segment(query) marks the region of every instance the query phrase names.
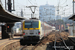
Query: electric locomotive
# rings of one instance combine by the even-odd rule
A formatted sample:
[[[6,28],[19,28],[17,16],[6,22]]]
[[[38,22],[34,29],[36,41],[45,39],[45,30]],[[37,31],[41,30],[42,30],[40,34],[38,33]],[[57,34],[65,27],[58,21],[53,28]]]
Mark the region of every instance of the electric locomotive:
[[[41,20],[33,19],[29,19],[31,20],[27,20],[23,21],[22,26],[22,31],[23,29],[22,33],[23,31],[23,36],[24,40],[33,41],[34,43],[34,41],[38,42],[40,40],[45,36],[49,34],[49,32],[53,31],[52,30],[52,27],[49,25],[45,23],[40,21]]]

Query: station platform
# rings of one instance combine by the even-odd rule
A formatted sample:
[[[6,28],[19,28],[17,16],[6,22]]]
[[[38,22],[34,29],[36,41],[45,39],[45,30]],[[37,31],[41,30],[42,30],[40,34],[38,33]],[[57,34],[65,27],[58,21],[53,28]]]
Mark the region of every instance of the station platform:
[[[10,39],[0,39],[0,50],[5,50],[4,48],[8,45],[9,45],[9,48],[11,48],[12,46],[16,46],[15,44],[11,46],[10,44],[13,44],[13,43],[19,42],[21,38],[22,39],[23,37],[20,37],[20,36],[15,36],[13,39],[10,40]],[[7,49],[6,50],[7,50]]]

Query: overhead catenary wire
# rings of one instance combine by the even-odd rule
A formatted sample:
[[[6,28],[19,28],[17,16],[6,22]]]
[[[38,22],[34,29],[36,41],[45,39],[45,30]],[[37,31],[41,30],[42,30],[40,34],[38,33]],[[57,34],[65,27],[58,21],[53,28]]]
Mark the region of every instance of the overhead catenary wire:
[[[36,0],[35,0],[34,4],[38,5]]]
[[[18,2],[14,2],[20,4],[20,5],[18,5],[16,4],[16,6],[18,6],[20,9],[24,9],[22,7],[26,7],[26,5],[24,5]],[[30,0],[28,0],[33,5]],[[36,1],[36,0],[35,0]],[[20,5],[21,5],[21,6]]]
[[[32,4],[33,5],[30,1],[31,0],[27,0]]]
[[[70,10],[70,8],[66,9],[65,8],[65,11],[68,10]],[[59,12],[63,12],[64,10],[62,11]]]
[[[59,5],[64,5],[67,1],[67,0],[62,4]]]
[[[37,5],[38,5],[36,0],[35,0],[36,4]]]
[[[67,14],[66,13],[66,12],[69,13],[69,12],[66,11],[71,10],[71,7],[67,8],[63,9],[65,10],[60,11],[59,15],[61,12],[63,16],[63,13]],[[71,14],[72,13],[70,13],[70,14]]]
[[[21,7],[24,6],[22,7],[26,7],[26,5],[24,5],[18,2],[14,2],[18,4],[15,4],[19,6]],[[20,6],[20,5],[21,5],[22,6]]]
[[[67,6],[63,7],[64,6],[58,6],[61,8],[58,9],[65,8]],[[65,9],[65,10],[72,9],[70,8],[74,6],[69,6],[71,7]],[[56,7],[57,7],[57,6],[56,5]]]
[[[63,11],[60,11],[59,10],[61,10],[61,6],[63,9],[64,7],[59,5],[62,5],[60,3],[62,2],[59,0],[58,1],[57,11],[58,9],[57,14],[59,14],[59,12],[61,13]],[[70,9],[72,8],[71,7],[70,5],[72,4],[69,5],[69,4],[67,2],[66,6],[68,4],[70,8],[65,10],[65,11]],[[62,4],[64,5],[67,1],[67,0]]]
[[[17,8],[15,8],[16,10],[15,12],[19,12],[20,13],[21,9],[25,9],[21,7],[27,7],[24,5],[18,2],[15,1],[15,3],[17,3],[16,6],[18,6]],[[14,12],[13,13],[14,13]]]

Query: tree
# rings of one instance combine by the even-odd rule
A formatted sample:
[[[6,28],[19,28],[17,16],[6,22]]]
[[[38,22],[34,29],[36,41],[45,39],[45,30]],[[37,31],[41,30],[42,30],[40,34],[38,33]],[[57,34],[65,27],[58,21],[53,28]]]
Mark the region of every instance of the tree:
[[[21,28],[19,28],[19,31],[21,31]]]

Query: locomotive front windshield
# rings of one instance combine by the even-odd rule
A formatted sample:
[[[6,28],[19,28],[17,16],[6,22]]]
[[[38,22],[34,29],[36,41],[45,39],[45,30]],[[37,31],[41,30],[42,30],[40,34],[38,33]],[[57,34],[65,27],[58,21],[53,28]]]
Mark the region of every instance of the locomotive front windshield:
[[[38,21],[25,21],[25,28],[38,28]]]

